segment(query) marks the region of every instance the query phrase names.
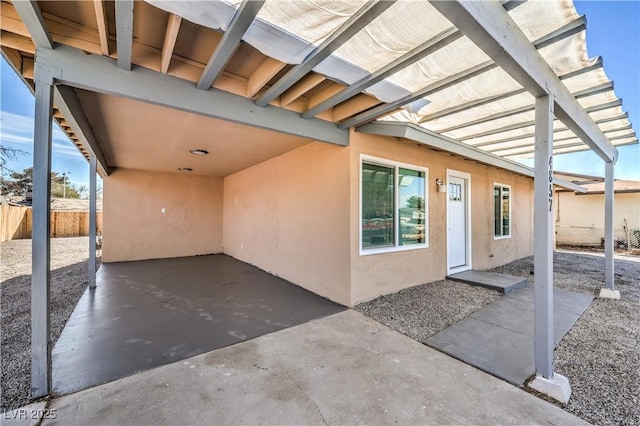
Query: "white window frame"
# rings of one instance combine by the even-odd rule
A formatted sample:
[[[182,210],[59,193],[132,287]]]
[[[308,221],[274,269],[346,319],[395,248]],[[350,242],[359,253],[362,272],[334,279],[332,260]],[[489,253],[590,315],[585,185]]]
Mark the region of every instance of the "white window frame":
[[[428,203],[429,189],[429,179],[428,168],[416,165],[386,159],[364,154],[360,154],[359,179],[359,214],[358,212],[359,254],[363,256],[414,250],[429,248],[429,223],[430,219]],[[363,225],[362,220],[362,194],[363,184],[362,180],[363,170],[363,165],[365,162],[384,167],[394,168],[394,246],[363,249],[362,229]],[[398,168],[405,168],[425,173],[425,191],[424,195],[425,209],[425,242],[403,246],[399,246],[399,232],[400,228],[399,223],[398,204],[399,200],[398,179],[399,175]]]
[[[494,225],[493,230],[494,240],[510,239],[512,236],[512,209],[513,191],[511,185],[494,182],[492,188],[491,194],[492,194],[493,213],[493,217]],[[509,235],[505,235],[495,236],[495,221],[496,217],[495,204],[495,194],[494,194],[496,187],[500,187],[500,217],[502,217],[502,188],[509,188]],[[500,228],[502,231],[502,223],[500,223]]]

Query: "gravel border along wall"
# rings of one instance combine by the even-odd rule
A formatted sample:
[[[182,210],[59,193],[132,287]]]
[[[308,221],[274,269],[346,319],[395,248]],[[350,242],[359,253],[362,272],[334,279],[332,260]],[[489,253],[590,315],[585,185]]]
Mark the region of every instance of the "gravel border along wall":
[[[640,260],[615,260],[616,288],[621,292],[621,301],[595,299],[555,349],[554,355],[556,371],[568,377],[572,387],[572,397],[567,405],[557,404],[564,409],[591,423],[599,425],[640,425]],[[476,311],[500,297],[497,292],[450,281],[440,281],[411,288],[358,305],[355,309],[395,330],[423,343],[427,338]],[[603,285],[604,258],[600,256],[555,252],[554,257],[554,285],[559,288],[593,295],[597,295]],[[518,276],[526,276],[532,284],[533,257],[528,257],[492,270]]]
[[[30,354],[31,324],[30,320],[31,296],[31,240],[13,240],[0,243],[0,260],[2,266],[0,272],[0,363],[1,367],[0,412],[17,408],[29,402],[30,376]],[[56,342],[75,306],[88,284],[87,275],[89,243],[88,237],[51,239],[51,291],[50,296],[52,345]]]

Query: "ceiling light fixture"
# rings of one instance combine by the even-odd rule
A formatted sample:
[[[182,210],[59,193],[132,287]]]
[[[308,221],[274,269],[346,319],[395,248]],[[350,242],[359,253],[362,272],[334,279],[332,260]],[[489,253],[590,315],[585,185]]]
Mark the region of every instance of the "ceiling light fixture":
[[[195,155],[207,155],[209,152],[207,150],[201,149],[197,149],[193,148],[195,149],[190,149],[189,152]]]
[[[185,172],[189,172],[193,171],[193,169],[189,167],[181,167],[177,170]]]

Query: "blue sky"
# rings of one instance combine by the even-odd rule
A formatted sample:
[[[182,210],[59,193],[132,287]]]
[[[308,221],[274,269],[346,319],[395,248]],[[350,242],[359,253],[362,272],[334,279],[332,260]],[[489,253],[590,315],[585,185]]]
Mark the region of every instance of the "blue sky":
[[[640,25],[640,1],[575,1],[578,13],[587,15],[587,46],[589,57],[602,56],[604,60],[605,71],[610,79],[614,81],[616,94],[623,100],[623,109],[629,113],[629,119],[636,130],[640,132]],[[30,91],[21,81],[6,62],[2,59],[0,84],[0,140],[3,145],[17,148],[29,153],[9,162],[8,167],[19,171],[32,166],[32,147],[34,98]],[[52,170],[60,173],[70,172],[70,181],[77,184],[88,184],[88,164],[58,127],[54,125],[53,143]],[[591,151],[554,156],[554,166],[556,170],[586,174],[604,175],[604,162]],[[640,180],[640,145],[618,147],[620,153],[615,175],[617,179]],[[527,161],[526,165],[532,165],[532,161]]]
[[[629,113],[629,120],[638,134],[640,130],[640,2],[634,1],[575,1],[574,3],[579,14],[587,15],[587,49],[590,57],[602,56],[604,60],[604,68],[607,75],[614,83],[617,96],[623,100],[622,109]],[[571,172],[604,176],[604,162],[592,151],[554,156],[554,169]],[[618,147],[619,158],[615,168],[616,179],[640,180],[640,145]],[[533,159],[525,163],[532,167]]]

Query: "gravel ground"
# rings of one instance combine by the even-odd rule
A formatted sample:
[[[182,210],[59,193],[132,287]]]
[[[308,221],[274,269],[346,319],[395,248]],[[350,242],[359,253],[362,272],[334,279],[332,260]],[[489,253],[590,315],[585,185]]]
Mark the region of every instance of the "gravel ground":
[[[457,322],[499,298],[499,292],[452,281],[439,281],[408,288],[396,293],[382,296],[368,302],[357,305],[355,309],[383,324],[422,343],[431,336]]]
[[[30,374],[30,345],[31,333],[30,328],[31,240],[14,240],[0,243],[0,319],[1,338],[0,347],[1,382],[0,391],[0,411],[18,408],[29,401]],[[81,295],[88,284],[86,276],[88,253],[88,237],[51,239],[51,325],[52,341],[55,343]]]
[[[622,295],[619,301],[595,299],[554,351],[556,371],[568,377],[572,387],[572,397],[567,405],[558,404],[564,409],[591,423],[599,425],[640,425],[640,259],[630,260],[616,259],[616,287]],[[384,324],[421,342],[441,330],[481,308],[499,297],[496,292],[453,282],[440,281],[411,288],[358,305],[356,309]],[[603,285],[604,258],[600,256],[559,252],[554,254],[554,284],[558,288],[595,295]],[[493,270],[526,277],[532,282],[533,257],[527,257]]]

